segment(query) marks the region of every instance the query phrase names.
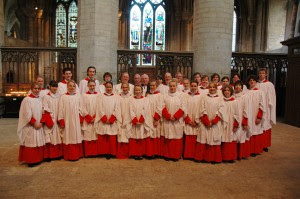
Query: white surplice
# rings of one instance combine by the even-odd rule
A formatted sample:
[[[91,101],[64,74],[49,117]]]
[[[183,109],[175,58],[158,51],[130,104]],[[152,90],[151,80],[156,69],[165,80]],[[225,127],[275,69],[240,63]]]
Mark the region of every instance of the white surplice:
[[[28,124],[33,117],[38,123],[41,120],[42,116],[42,103],[40,98],[34,98],[29,96],[24,98],[21,104],[19,115],[18,127],[17,132],[21,146],[30,147],[37,147],[44,146],[45,144],[44,132],[43,128],[38,129],[34,129],[33,125]]]
[[[128,139],[130,134],[131,126],[131,122],[130,109],[129,104],[131,100],[132,102],[132,95],[129,93],[125,95],[126,94],[122,93],[118,96],[120,96],[121,117],[121,126],[119,130],[118,137],[118,142],[124,143],[128,143],[129,141]]]
[[[87,76],[86,78],[80,81],[79,86],[80,94],[84,94],[89,91],[88,85],[88,81],[90,80]],[[95,86],[95,90],[96,92],[100,92],[99,83],[99,81],[97,80],[95,80],[96,85]]]

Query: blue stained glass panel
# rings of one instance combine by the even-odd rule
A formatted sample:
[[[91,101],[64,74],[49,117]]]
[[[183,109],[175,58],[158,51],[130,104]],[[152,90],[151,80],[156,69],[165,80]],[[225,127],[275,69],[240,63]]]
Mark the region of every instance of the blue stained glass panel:
[[[151,5],[149,4],[151,3],[147,3],[144,8],[143,13],[143,45],[142,43],[143,50],[153,50],[153,10]],[[152,57],[149,53],[149,55],[144,54],[142,60],[143,58],[143,64],[148,65],[150,65],[152,62]]]
[[[68,35],[69,33],[68,42],[68,47],[77,47],[77,18],[78,9],[76,4],[74,0],[70,5],[69,8],[69,18]]]
[[[163,7],[161,6],[160,6],[156,9],[155,16],[156,16],[155,23],[155,50],[165,50],[165,11]]]
[[[66,47],[66,15],[66,11],[63,5],[61,4],[60,3],[57,7],[56,12],[56,47]]]

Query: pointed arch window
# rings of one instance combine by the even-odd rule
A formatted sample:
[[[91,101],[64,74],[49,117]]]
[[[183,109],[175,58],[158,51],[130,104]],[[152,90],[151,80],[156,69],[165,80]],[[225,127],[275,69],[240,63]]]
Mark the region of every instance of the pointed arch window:
[[[236,50],[236,41],[237,25],[237,18],[236,11],[234,8],[233,15],[233,26],[232,41],[232,52],[235,52]]]
[[[56,11],[55,38],[55,46],[58,47],[77,47],[77,27],[78,13],[77,0],[56,0]]]
[[[130,23],[129,48],[133,50],[165,50],[165,27],[166,21],[165,4],[164,0],[131,0],[130,17]],[[138,59],[138,65],[152,65],[154,61],[154,57],[150,54],[142,54]]]

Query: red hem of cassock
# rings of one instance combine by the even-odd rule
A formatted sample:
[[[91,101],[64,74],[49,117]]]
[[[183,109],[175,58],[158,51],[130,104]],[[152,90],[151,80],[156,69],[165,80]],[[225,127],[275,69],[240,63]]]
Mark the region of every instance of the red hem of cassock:
[[[223,142],[221,146],[222,154],[222,159],[226,161],[235,160],[237,159],[237,144],[234,140],[233,142]]]
[[[250,150],[251,154],[259,154],[263,152],[262,142],[263,138],[263,136],[262,136],[263,134],[260,135],[255,135],[251,136],[250,141]]]
[[[46,147],[45,146],[37,147],[32,147],[20,146],[19,149],[19,160],[20,162],[24,162],[28,164],[32,164],[42,162],[45,156],[45,151]]]
[[[158,155],[158,157],[161,153],[161,142],[160,138],[150,138],[151,141],[153,145],[154,151],[154,155]]]
[[[145,155],[150,157],[155,155],[159,155],[159,149],[160,143],[158,138],[146,138],[145,141]]]
[[[48,158],[53,159],[63,157],[63,148],[62,144],[52,145],[54,144],[47,143],[46,145],[47,157],[44,158]]]
[[[119,159],[128,159],[129,155],[129,144],[127,143],[118,143],[117,146],[118,144],[117,157]]]
[[[271,135],[272,129],[268,129],[268,130],[263,131],[263,136],[264,134],[263,139],[263,148],[267,148],[271,146]]]
[[[164,157],[169,158],[176,159],[180,159],[182,157],[183,145],[183,139],[166,139],[165,137],[164,148]]]
[[[64,160],[77,160],[81,158],[82,156],[83,158],[83,148],[81,143],[77,143],[79,144],[67,144],[69,145],[63,144],[63,150]]]
[[[164,156],[165,150],[165,138],[166,137],[162,136],[160,138],[160,156]]]
[[[129,139],[129,156],[143,156],[145,153],[145,139]]]
[[[187,135],[185,136],[184,149],[184,158],[194,158],[195,156],[196,144],[197,136],[195,135]]]
[[[105,154],[110,155],[116,156],[117,154],[117,135],[98,135],[98,154],[103,155]]]
[[[84,155],[85,157],[94,156],[98,155],[98,151],[97,153],[98,147],[97,149],[98,145],[98,144],[97,140],[93,140],[89,141],[84,140],[83,143],[84,151]]]
[[[208,162],[222,162],[222,158],[221,145],[208,145],[206,144],[205,152],[204,156],[204,160]]]
[[[250,157],[251,152],[250,149],[250,141],[246,141],[245,143],[238,143],[237,146],[237,150],[238,152],[237,151],[238,158],[246,158]]]
[[[205,151],[206,147],[206,144],[202,144],[198,142],[196,144],[195,150],[195,154],[194,159],[198,161],[200,161],[204,160]]]

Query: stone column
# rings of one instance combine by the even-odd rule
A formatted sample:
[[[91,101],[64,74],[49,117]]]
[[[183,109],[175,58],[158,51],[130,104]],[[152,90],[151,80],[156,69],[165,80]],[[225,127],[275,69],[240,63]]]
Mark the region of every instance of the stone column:
[[[4,46],[4,7],[3,0],[0,0],[0,45],[1,47]],[[2,73],[2,63],[1,58],[2,60],[1,52],[0,50],[0,93],[4,92],[3,91]]]
[[[194,53],[193,72],[199,72],[202,74],[210,75],[215,72],[220,74],[221,77],[226,75],[230,75],[230,65],[232,53],[233,10],[234,2],[233,0],[194,0],[194,16],[193,21],[194,25],[193,30],[193,47]]]
[[[102,77],[105,72],[110,72],[113,76],[114,81],[117,76],[117,59],[118,37],[118,0],[103,0],[99,1],[91,0],[79,0],[78,3],[78,37],[77,60],[77,73],[78,81],[82,79],[86,76],[86,71],[87,67],[91,65],[96,67],[97,73],[97,79],[102,81]]]

